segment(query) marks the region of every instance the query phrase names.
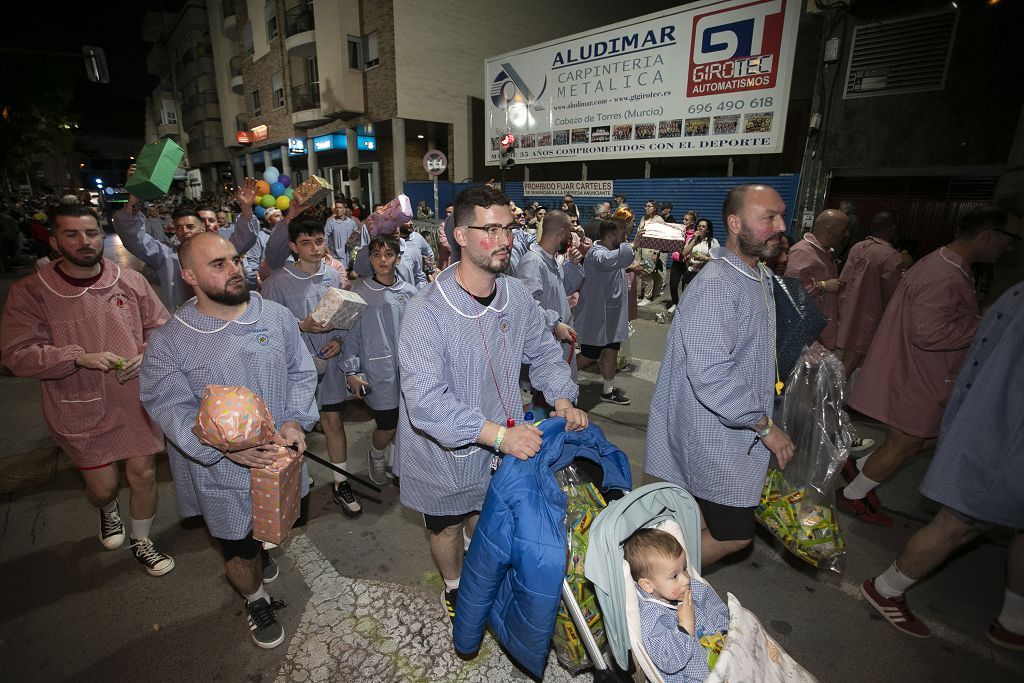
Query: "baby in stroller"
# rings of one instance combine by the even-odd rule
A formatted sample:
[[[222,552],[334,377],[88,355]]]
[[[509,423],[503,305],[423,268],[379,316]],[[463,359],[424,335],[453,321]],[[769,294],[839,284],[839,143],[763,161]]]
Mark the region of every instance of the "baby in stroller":
[[[693,683],[706,680],[713,662],[709,662],[709,652],[717,656],[729,623],[729,611],[725,604],[708,584],[690,577],[685,549],[672,534],[655,528],[641,528],[631,535],[623,544],[623,553],[636,586],[643,643],[651,659],[667,683]]]

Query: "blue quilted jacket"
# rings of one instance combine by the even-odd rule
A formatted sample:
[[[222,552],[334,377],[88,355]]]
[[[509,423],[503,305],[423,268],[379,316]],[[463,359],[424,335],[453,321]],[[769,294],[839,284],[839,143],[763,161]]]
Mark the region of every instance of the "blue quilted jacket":
[[[506,455],[492,478],[461,576],[454,628],[454,646],[459,653],[468,654],[478,651],[486,623],[500,642],[517,662],[536,677],[543,676],[560,597],[561,586],[566,570],[567,543],[564,522],[567,499],[553,475],[579,457],[598,463],[605,473],[602,488],[631,489],[631,474],[626,454],[608,442],[600,428],[592,424],[582,432],[565,432],[565,419],[554,418],[542,421],[543,445],[536,457],[523,461]]]

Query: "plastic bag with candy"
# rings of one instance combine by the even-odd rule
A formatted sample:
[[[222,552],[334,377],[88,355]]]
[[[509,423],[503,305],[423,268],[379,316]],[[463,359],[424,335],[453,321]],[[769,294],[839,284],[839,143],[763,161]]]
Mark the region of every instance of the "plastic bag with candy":
[[[369,215],[364,222],[368,232],[371,237],[383,234],[392,234],[397,227],[411,220],[414,214],[409,198],[403,194],[389,202],[381,209]]]
[[[192,430],[201,442],[224,452],[239,451],[268,443],[276,432],[274,420],[262,399],[246,387],[234,386],[208,385],[206,389]]]

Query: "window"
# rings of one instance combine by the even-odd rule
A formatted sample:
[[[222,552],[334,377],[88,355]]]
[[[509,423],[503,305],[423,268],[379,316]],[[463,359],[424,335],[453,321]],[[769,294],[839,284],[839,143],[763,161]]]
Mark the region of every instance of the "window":
[[[380,65],[377,36],[376,33],[371,33],[364,36],[363,43],[363,52],[364,60],[363,67],[365,71]]]
[[[265,13],[267,28],[268,41],[275,39],[279,33],[276,0],[271,0],[265,4]]]
[[[347,42],[348,48],[348,64],[350,69],[362,70],[362,43],[360,37],[348,36]]]
[[[316,56],[307,57],[305,65],[306,73],[306,82],[310,84],[316,84],[319,82],[318,71],[318,65]]]
[[[283,73],[279,71],[273,74],[271,79],[272,99],[272,105],[273,109],[279,109],[285,105],[284,87],[283,78]]]
[[[162,123],[172,125],[177,124],[177,119],[176,112],[173,100],[163,99],[161,102],[161,119]]]
[[[251,22],[247,22],[243,27],[242,36],[243,52],[246,54],[252,54],[254,50],[253,45],[253,41],[252,26]]]
[[[260,94],[258,89],[251,92],[251,109],[253,117],[258,117],[261,113],[261,107]]]

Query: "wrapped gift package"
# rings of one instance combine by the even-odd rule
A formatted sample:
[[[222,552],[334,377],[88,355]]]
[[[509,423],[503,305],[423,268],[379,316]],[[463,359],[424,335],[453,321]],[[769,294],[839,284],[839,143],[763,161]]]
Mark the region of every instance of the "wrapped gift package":
[[[146,201],[158,199],[167,193],[173,182],[175,173],[184,156],[183,150],[172,139],[165,139],[145,146],[139,153],[136,160],[136,169],[125,185],[126,190],[140,199]]]
[[[280,450],[276,461],[263,469],[251,469],[251,488],[253,519],[253,536],[255,540],[279,544],[287,537],[300,512],[301,484],[301,455],[280,446],[269,446]]]
[[[320,202],[333,193],[333,187],[324,178],[313,175],[294,189],[293,201],[298,201],[304,206],[308,206]]]
[[[204,443],[224,452],[243,450],[268,443],[276,431],[274,421],[262,398],[245,387],[209,385],[205,390],[192,432]]]
[[[311,314],[311,318],[321,325],[328,324],[333,329],[350,329],[353,323],[367,307],[366,301],[357,293],[336,288],[329,287]]]
[[[411,202],[407,196],[402,194],[389,202],[381,209],[367,217],[364,222],[368,232],[371,237],[383,234],[391,234],[400,226],[412,220],[413,214]]]

